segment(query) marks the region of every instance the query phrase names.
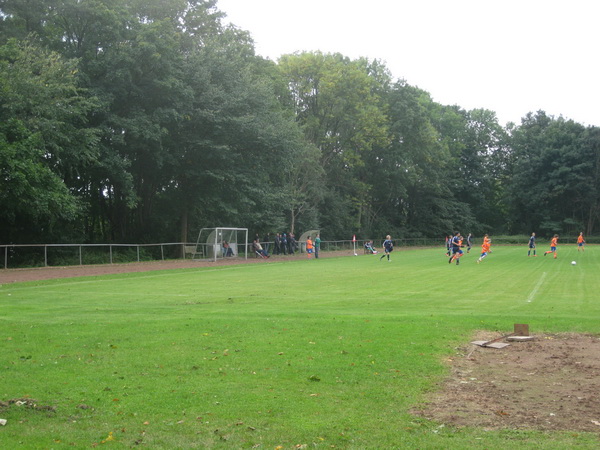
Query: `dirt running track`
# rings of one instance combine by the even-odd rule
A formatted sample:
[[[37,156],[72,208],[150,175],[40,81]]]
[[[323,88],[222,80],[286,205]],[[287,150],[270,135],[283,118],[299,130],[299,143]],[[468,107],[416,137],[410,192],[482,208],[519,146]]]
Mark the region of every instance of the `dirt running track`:
[[[246,260],[242,258],[233,258],[221,259],[215,262],[211,261],[176,260],[116,264],[49,267],[17,269],[0,269],[0,285],[17,282],[33,281],[62,278],[67,278],[125,273],[141,272],[188,268],[211,267],[238,264],[245,264],[282,262],[302,259],[306,259],[306,254],[295,254],[297,255],[275,256],[265,259],[250,257]],[[352,251],[320,252],[320,258],[327,258],[339,256],[352,256]]]

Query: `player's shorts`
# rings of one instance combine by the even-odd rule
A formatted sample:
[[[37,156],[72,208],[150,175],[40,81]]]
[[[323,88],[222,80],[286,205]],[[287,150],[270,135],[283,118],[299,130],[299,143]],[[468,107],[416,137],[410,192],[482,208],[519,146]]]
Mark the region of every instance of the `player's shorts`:
[[[310,254],[313,253],[313,249],[312,248],[310,249],[305,250],[308,251],[306,252]]]
[[[529,247],[531,249],[536,248],[535,245],[536,244],[530,244]]]
[[[488,254],[487,252],[483,252],[482,254],[481,252],[480,258],[482,258],[488,255]]]
[[[389,253],[393,251],[393,247],[385,247],[385,252]]]
[[[583,246],[583,242],[581,242],[579,243],[578,244],[579,247]]]
[[[557,247],[550,247],[550,249],[552,252],[556,251]]]

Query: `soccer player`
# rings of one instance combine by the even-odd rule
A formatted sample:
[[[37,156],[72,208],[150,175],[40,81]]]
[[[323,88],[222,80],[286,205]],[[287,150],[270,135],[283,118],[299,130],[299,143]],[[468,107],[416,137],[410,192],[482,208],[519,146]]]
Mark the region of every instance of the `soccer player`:
[[[467,237],[467,253],[469,253],[471,249],[472,245],[472,235],[470,232]]]
[[[380,262],[386,255],[387,257],[388,262],[390,262],[390,254],[393,250],[393,243],[390,235],[387,235],[386,238],[383,243],[384,250],[384,254],[380,257]]]
[[[581,251],[585,251],[584,244],[585,246],[585,241],[583,236],[583,232],[580,232],[580,233],[577,240],[578,249],[578,253],[581,249]]]
[[[557,257],[557,244],[559,237],[558,233],[557,235],[556,233],[551,240],[550,247],[550,251],[546,251],[544,254],[544,256],[545,256],[550,253],[553,253],[555,260]]]
[[[538,256],[536,255],[535,236],[535,232],[533,232],[530,237],[528,246],[529,248],[528,253],[528,257],[531,256],[531,252],[533,251],[533,255],[534,257]]]
[[[456,265],[459,265],[460,259],[459,259],[463,254],[461,247],[463,247],[463,238],[460,234],[460,232],[456,232],[454,236],[451,241],[451,255],[448,264],[452,263],[452,261],[456,261]]]
[[[478,265],[488,254],[490,249],[491,241],[488,236],[488,234],[484,235],[484,239],[482,245],[482,251],[480,256],[477,260]]]

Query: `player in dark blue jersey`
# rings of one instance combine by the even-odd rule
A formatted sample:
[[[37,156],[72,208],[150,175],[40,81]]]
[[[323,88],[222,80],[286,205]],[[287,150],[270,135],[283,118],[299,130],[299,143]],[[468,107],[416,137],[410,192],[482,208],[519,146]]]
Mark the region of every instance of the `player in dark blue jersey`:
[[[529,237],[528,249],[529,247],[528,253],[528,257],[532,255],[531,254],[533,251],[533,256],[536,257],[536,247],[535,242],[536,236],[535,238],[535,233],[534,231],[531,235],[530,239]]]
[[[389,263],[390,259],[390,254],[393,250],[393,243],[390,235],[387,235],[386,238],[383,243],[384,253],[380,258],[381,261],[386,255]]]
[[[463,246],[463,238],[460,234],[460,232],[456,232],[451,242],[451,254],[450,258],[448,262],[449,264],[453,261],[456,261],[456,265],[459,265],[460,260],[459,259],[463,254],[462,248]]]

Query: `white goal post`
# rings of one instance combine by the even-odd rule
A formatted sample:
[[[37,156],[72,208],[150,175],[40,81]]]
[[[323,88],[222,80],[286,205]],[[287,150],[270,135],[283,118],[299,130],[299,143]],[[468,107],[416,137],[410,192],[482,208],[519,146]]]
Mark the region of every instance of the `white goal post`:
[[[223,259],[231,257],[243,257],[247,260],[248,252],[248,228],[217,227],[215,228],[203,228],[200,230],[192,258],[196,260],[212,260],[216,262],[219,259]]]

